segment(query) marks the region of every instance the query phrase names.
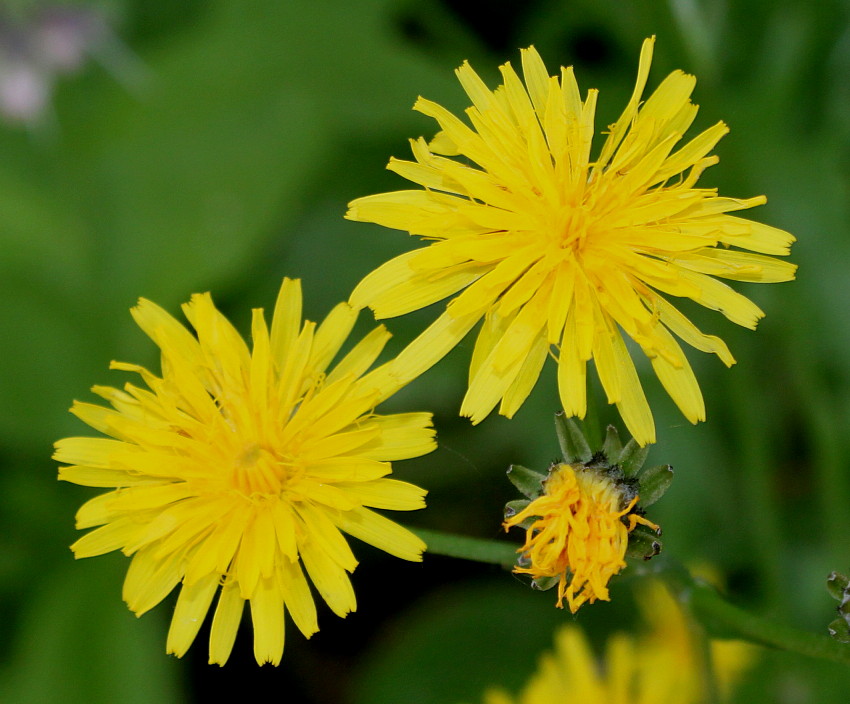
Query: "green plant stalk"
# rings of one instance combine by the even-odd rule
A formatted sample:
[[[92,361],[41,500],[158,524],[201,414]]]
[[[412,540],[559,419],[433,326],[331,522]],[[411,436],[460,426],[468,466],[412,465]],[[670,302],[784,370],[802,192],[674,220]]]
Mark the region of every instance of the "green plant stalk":
[[[664,579],[678,598],[712,637],[738,639],[810,657],[832,661],[850,666],[850,645],[843,644],[825,635],[819,635],[788,626],[751,613],[726,601],[714,588],[693,579],[688,571],[670,561],[660,563],[662,568],[645,572]],[[408,527],[427,543],[429,553],[508,567],[514,564],[518,549],[516,544],[469,537],[428,529]]]
[[[429,553],[497,565],[510,569],[516,562],[518,545],[510,543],[462,536],[445,532],[406,526],[427,544],[427,553]]]
[[[742,639],[765,646],[787,651],[806,656],[850,665],[850,647],[827,636],[808,632],[758,616],[728,602],[710,586],[696,582],[688,575],[690,583],[679,591],[679,598],[686,602],[696,618],[705,625],[709,633],[716,637]]]

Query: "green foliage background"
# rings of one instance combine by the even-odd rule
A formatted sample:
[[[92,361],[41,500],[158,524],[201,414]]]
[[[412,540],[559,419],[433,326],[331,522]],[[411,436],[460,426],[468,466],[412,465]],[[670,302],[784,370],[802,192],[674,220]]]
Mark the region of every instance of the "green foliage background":
[[[91,399],[90,385],[122,383],[107,367],[111,358],[157,366],[154,348],[132,322],[127,309],[142,295],[174,311],[192,292],[211,290],[220,307],[246,332],[251,307],[271,307],[281,276],[302,278],[308,318],[319,319],[373,267],[414,245],[403,233],[343,220],[346,203],[357,196],[405,186],[383,168],[389,155],[408,156],[407,138],[433,134],[434,124],[409,109],[420,93],[458,111],[467,103],[451,71],[466,57],[493,86],[500,62],[518,60],[518,48],[535,43],[552,69],[573,63],[582,89],[600,87],[599,129],[614,119],[631,92],[641,40],[658,35],[650,88],[675,67],[697,74],[698,130],[724,118],[733,130],[716,149],[722,160],[704,179],[729,196],[769,195],[754,217],[795,233],[799,281],[770,287],[739,286],[769,313],[755,334],[685,305],[702,328],[726,338],[739,364],[727,371],[716,359],[690,354],[707,399],[709,422],[691,428],[648,373],[643,377],[660,430],[649,461],[675,465],[675,485],[651,513],[664,527],[667,549],[689,564],[712,564],[725,576],[732,601],[802,628],[824,633],[834,606],[823,587],[830,570],[850,568],[850,442],[850,276],[850,233],[846,203],[850,181],[850,8],[845,0],[571,0],[446,3],[439,0],[187,0],[119,0],[104,6],[139,65],[131,80],[122,82],[96,64],[57,85],[53,130],[0,129],[0,701],[65,703],[199,701],[226,687],[272,685],[285,702],[356,704],[448,704],[477,701],[489,684],[517,688],[529,675],[557,625],[573,618],[553,608],[553,594],[535,593],[497,569],[428,556],[422,565],[403,564],[357,544],[361,565],[353,576],[360,609],[343,622],[321,609],[321,631],[308,643],[291,628],[281,668],[255,667],[247,622],[225,669],[206,666],[205,630],[182,662],[163,652],[171,601],[137,622],[119,599],[126,558],[117,554],[75,564],[67,546],[74,540],[73,513],[95,491],[56,482],[50,444],[57,438],[89,432],[66,412],[73,399]],[[397,465],[398,474],[430,490],[429,508],[410,523],[490,538],[498,535],[501,505],[514,495],[503,474],[510,462],[545,468],[558,454],[550,419],[558,401],[550,368],[514,421],[493,417],[474,429],[457,416],[471,341],[389,403],[395,409],[434,410],[441,446],[432,456]],[[739,702],[846,702],[850,674],[842,667],[765,651],[736,696]],[[628,576],[615,583],[613,602],[584,609],[575,619],[597,640],[633,623]],[[438,313],[434,309],[389,322],[395,353]]]

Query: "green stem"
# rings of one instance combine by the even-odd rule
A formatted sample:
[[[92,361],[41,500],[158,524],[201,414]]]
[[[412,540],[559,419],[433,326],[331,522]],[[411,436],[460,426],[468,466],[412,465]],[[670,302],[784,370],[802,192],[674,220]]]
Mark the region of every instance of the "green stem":
[[[508,568],[515,564],[517,556],[517,545],[509,543],[469,537],[422,528],[406,526],[426,543],[428,553],[441,555],[502,566]]]
[[[646,571],[666,580],[676,596],[713,637],[740,639],[802,655],[850,665],[850,647],[829,637],[800,630],[753,614],[728,602],[711,587],[693,579],[688,571],[671,560],[655,562],[660,569]],[[429,553],[509,567],[515,563],[517,552],[516,544],[468,537],[424,528],[408,527],[427,543]]]
[[[658,575],[665,579],[679,599],[714,637],[740,639],[766,646],[802,655],[850,665],[850,647],[827,636],[808,632],[755,615],[726,601],[715,589],[703,583],[695,581],[685,569],[668,563]]]

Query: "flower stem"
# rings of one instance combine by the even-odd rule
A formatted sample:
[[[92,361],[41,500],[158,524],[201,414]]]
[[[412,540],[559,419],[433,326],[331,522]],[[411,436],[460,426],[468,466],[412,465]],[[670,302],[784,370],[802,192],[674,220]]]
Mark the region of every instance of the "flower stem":
[[[452,557],[502,566],[508,568],[513,566],[516,560],[518,546],[511,543],[468,537],[440,531],[408,526],[409,529],[426,542],[428,553]]]
[[[850,665],[850,647],[827,636],[808,632],[755,615],[726,601],[715,589],[694,579],[687,570],[673,560],[656,560],[656,569],[648,569],[645,574],[663,577],[678,598],[713,637],[739,639],[798,654]],[[428,553],[509,567],[516,562],[517,546],[511,543],[469,537],[424,528],[408,527],[428,544]]]
[[[657,574],[666,580],[673,591],[703,625],[709,634],[715,637],[741,639],[765,646],[787,651],[802,655],[850,665],[850,647],[827,636],[805,631],[758,616],[728,602],[712,587],[696,580],[683,568],[668,562]]]

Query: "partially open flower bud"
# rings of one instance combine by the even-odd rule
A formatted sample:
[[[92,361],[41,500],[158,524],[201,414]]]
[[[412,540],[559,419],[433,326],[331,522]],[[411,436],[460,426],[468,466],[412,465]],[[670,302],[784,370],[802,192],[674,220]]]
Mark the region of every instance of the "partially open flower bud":
[[[544,590],[558,585],[557,607],[562,607],[565,598],[573,614],[583,603],[609,599],[607,583],[626,566],[626,555],[648,559],[661,551],[659,526],[647,519],[638,504],[645,489],[650,503],[660,498],[672,479],[672,469],[665,465],[642,470],[647,451],[632,441],[623,447],[614,429],[610,427],[603,450],[592,453],[586,440],[574,421],[558,416],[555,421],[566,461],[552,464],[547,476],[519,466],[512,466],[508,473],[510,479],[529,499],[509,502],[506,507],[504,527],[522,526],[526,531],[526,539],[513,572],[531,575],[533,588]]]

